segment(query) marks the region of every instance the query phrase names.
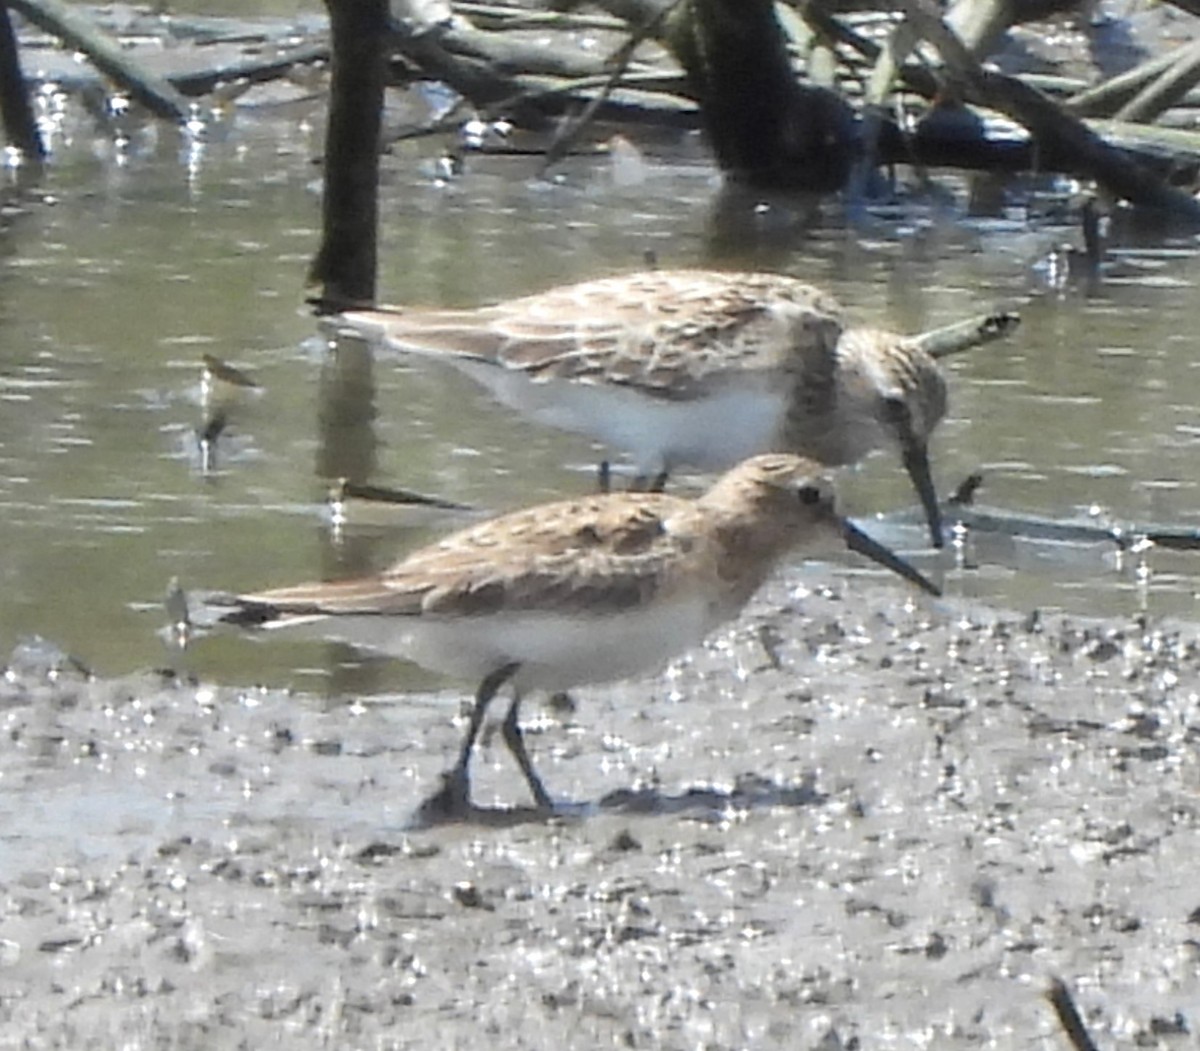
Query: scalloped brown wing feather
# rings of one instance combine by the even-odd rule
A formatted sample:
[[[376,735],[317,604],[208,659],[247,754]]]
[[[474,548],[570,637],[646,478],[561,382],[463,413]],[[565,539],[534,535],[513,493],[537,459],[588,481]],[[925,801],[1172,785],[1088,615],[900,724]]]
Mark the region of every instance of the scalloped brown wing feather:
[[[836,340],[843,328],[839,304],[819,290],[781,275],[664,270],[567,286],[472,311],[365,311],[344,315],[348,325],[404,351],[469,357],[523,372],[535,381],[606,382],[641,389],[656,396],[683,400],[703,394],[710,384],[746,369],[796,367],[795,357],[814,358],[832,373]]]
[[[677,573],[660,573],[664,557],[680,536],[669,537],[668,517],[689,517],[692,502],[663,494],[620,494],[605,498],[563,502],[519,512],[470,527],[403,559],[380,575],[348,581],[305,584],[240,596],[241,603],[288,618],[330,615],[434,615],[469,616],[526,610],[572,613],[614,612],[642,604],[661,588],[673,586]],[[271,619],[258,615],[258,624]]]

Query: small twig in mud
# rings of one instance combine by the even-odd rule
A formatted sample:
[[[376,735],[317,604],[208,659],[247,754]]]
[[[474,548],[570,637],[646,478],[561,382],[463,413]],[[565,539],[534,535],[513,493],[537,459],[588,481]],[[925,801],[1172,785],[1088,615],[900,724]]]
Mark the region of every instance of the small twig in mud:
[[[1045,996],[1052,1006],[1061,1025],[1075,1051],[1099,1051],[1088,1033],[1068,988],[1062,980],[1056,977],[1052,979]]]

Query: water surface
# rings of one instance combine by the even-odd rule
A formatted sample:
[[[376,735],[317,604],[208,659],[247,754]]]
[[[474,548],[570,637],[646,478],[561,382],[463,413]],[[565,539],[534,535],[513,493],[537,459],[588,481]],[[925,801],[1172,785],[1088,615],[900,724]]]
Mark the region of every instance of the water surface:
[[[381,359],[371,364],[351,340],[333,355],[302,302],[305,272],[318,237],[320,108],[313,104],[246,107],[193,142],[162,126],[141,128],[122,151],[93,133],[82,115],[62,134],[46,177],[34,191],[15,196],[0,229],[0,578],[0,653],[33,633],[44,636],[101,672],[112,674],[174,660],[157,635],[160,598],[172,576],[192,587],[258,587],[379,567],[439,528],[353,530],[339,539],[321,514],[326,482],[339,474],[415,488],[485,507],[505,508],[588,490],[599,451],[586,441],[517,420],[449,371]],[[693,136],[648,143],[645,181],[619,186],[603,160],[575,159],[546,179],[528,157],[469,157],[464,175],[448,184],[436,178],[437,143],[400,146],[384,159],[380,298],[413,304],[471,305],[642,266],[649,252],[663,265],[762,267],[798,275],[833,291],[862,322],[916,331],[1002,304],[1020,306],[1025,322],[1015,337],[948,361],[953,403],[933,443],[936,476],[945,490],[976,469],[985,472],[984,502],[1036,514],[1200,525],[1200,367],[1195,354],[1197,257],[1189,235],[1117,233],[1117,263],[1092,287],[1050,288],[1032,262],[1073,231],[1048,225],[1017,202],[999,218],[968,219],[957,181],[936,205],[919,201],[849,219],[836,201],[812,210],[728,203]],[[1120,561],[1107,549],[968,540],[964,550],[943,556],[948,593],[980,597],[1008,608],[1194,615],[1200,559],[1162,552]],[[335,693],[430,681],[409,669],[320,644],[266,644],[225,637],[204,639],[185,655],[188,669],[227,681],[288,683]],[[200,356],[215,354],[251,372],[263,390],[235,413],[208,471],[198,456]],[[880,453],[842,479],[845,505],[859,516],[897,509],[912,501],[907,480],[892,457]],[[921,530],[878,526],[889,541],[914,550],[923,544]]]

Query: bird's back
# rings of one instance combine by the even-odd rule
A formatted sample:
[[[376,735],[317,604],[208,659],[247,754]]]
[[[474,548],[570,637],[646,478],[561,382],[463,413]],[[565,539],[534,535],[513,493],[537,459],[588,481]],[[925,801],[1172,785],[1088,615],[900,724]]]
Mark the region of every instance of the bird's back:
[[[564,380],[632,386],[662,398],[687,399],[704,393],[707,382],[741,370],[775,369],[799,347],[831,354],[842,329],[841,308],[834,299],[811,286],[782,275],[694,270],[642,272],[575,284],[473,310],[395,310],[350,312],[340,319],[347,327],[402,351],[472,359],[519,371],[536,381]]]

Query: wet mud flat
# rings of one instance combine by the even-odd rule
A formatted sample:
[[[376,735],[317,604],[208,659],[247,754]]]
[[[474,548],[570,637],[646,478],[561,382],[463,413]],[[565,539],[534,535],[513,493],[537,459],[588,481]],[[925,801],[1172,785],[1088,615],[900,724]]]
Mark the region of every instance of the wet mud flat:
[[[527,705],[528,742],[549,789],[574,805],[552,822],[499,812],[473,822],[419,830],[408,823],[452,755],[460,730],[460,692],[352,700],[191,683],[156,674],[98,682],[70,670],[11,672],[0,686],[0,1048],[802,1047],[1067,1048],[1044,993],[1052,975],[1067,982],[1099,1047],[1193,1047],[1200,1024],[1200,632],[1195,625],[1010,614],[952,599],[930,604],[868,580],[805,572],[774,582],[728,631],[651,681],[579,691],[575,711]],[[524,787],[497,734],[477,754],[476,799],[524,803]]]

